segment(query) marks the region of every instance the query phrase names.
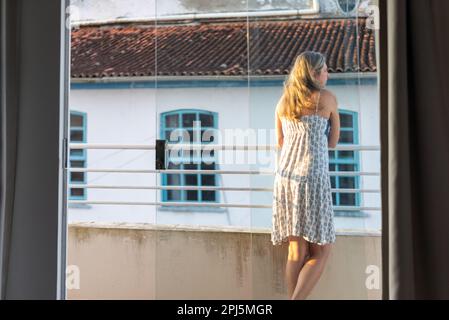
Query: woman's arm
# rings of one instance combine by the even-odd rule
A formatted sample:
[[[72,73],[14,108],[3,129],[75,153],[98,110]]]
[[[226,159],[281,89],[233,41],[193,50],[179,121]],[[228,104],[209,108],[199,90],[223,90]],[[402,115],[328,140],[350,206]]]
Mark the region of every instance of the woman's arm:
[[[338,103],[336,98],[335,95],[329,92],[330,96],[329,100],[331,112],[330,119],[331,125],[328,142],[328,147],[332,149],[336,147],[338,143],[340,135],[340,118],[338,110]]]
[[[275,115],[275,121],[276,139],[277,143],[276,147],[278,150],[282,149],[284,139],[282,127],[282,123],[278,114],[278,110],[276,106]]]

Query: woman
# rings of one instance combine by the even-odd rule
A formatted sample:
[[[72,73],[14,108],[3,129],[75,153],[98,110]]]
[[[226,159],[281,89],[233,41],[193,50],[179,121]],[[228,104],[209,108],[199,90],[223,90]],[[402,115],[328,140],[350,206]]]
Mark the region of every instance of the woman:
[[[336,239],[335,234],[329,168],[328,148],[335,148],[339,139],[340,125],[337,100],[334,94],[324,88],[328,79],[328,71],[324,56],[316,52],[305,52],[298,56],[285,84],[283,94],[276,108],[275,117],[277,148],[280,153],[275,177],[273,199],[273,222],[271,240],[274,246],[289,241],[289,247],[286,274],[288,297],[293,300],[306,298],[320,278],[332,246]],[[330,133],[325,134],[329,121],[331,126]]]

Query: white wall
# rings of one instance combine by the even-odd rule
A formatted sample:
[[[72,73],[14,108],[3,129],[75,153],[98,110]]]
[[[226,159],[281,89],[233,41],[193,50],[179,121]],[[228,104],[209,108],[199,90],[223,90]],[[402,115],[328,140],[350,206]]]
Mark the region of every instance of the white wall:
[[[218,113],[218,128],[223,134],[225,129],[238,128],[244,130],[251,129],[258,130],[267,140],[256,140],[256,144],[274,144],[274,108],[282,92],[282,87],[221,87],[217,88],[185,88],[157,89],[157,95],[153,89],[76,89],[71,91],[71,110],[87,112],[87,143],[154,144],[155,139],[159,137],[159,113],[178,109],[202,109]],[[168,211],[156,210],[155,206],[135,206],[88,205],[69,209],[69,221],[139,222],[171,224],[216,225],[230,225],[250,227],[271,227],[271,209],[219,208],[202,212]],[[340,108],[359,112],[360,144],[365,145],[379,145],[379,111],[376,85],[350,86],[335,85],[328,88],[337,94]],[[89,150],[87,161],[89,168],[115,168],[154,169],[154,151]],[[156,174],[88,173],[87,181],[91,184],[114,185],[141,185],[152,186],[161,184]],[[160,201],[160,191],[150,190],[132,190],[88,189],[88,200],[133,201],[143,202]],[[274,176],[224,175],[217,175],[219,185],[229,187],[272,187]],[[272,196],[269,192],[241,192],[230,191],[219,193],[220,202],[227,203],[254,204],[271,204]],[[220,163],[218,168],[224,170],[274,170],[274,153],[259,152],[261,162],[247,165],[243,152],[235,152],[235,159],[240,159],[242,164],[230,163]],[[367,212],[370,216],[366,219],[356,218],[336,218],[336,228],[380,229],[380,212]],[[361,171],[380,172],[380,152],[361,152]],[[380,194],[363,194],[361,206],[373,206],[380,207]],[[361,188],[380,189],[380,177],[363,177],[361,181]]]
[[[150,90],[129,90],[116,89],[112,90],[72,90],[70,97],[70,109],[87,113],[87,143],[143,144],[154,143],[156,136],[155,125],[156,121],[154,109],[155,101],[154,92]],[[92,207],[86,206],[82,209],[70,209],[69,220],[88,221],[96,220],[103,221],[120,221],[153,222],[155,218],[152,209],[142,206],[98,206]],[[154,159],[154,152],[131,150],[87,150],[87,164],[89,168],[143,168],[150,169]],[[91,184],[114,185],[134,185],[139,186],[156,184],[156,175],[152,174],[98,173],[87,173],[87,183]],[[142,201],[155,201],[155,190],[129,190],[87,189],[88,200]]]
[[[359,144],[363,146],[380,146],[380,112],[377,85],[366,85],[354,86],[336,86],[331,89],[336,93],[338,100],[340,109],[359,112],[358,118],[359,122]],[[355,218],[339,218],[336,222],[336,228],[369,229],[381,229],[381,215],[379,211],[366,211],[367,216],[365,219]],[[364,151],[360,153],[360,172],[380,172],[380,151]],[[368,207],[381,207],[381,197],[379,193],[363,193],[361,199],[361,206]],[[360,189],[373,189],[380,190],[380,176],[362,176],[360,179]]]
[[[189,7],[183,6],[183,0],[78,0],[70,0],[73,7],[71,18],[73,22],[93,20],[98,20],[124,18],[149,18],[153,19],[157,16],[197,13],[232,12],[239,12],[248,10],[256,10],[261,11],[287,9],[307,9],[311,8],[312,1],[295,0],[286,5],[272,4],[270,0],[255,2],[242,1],[238,7],[238,2],[230,2],[227,0],[217,0],[209,2],[199,0],[197,5]],[[333,13],[337,13],[335,0],[321,0],[323,8]],[[191,4],[195,1],[189,1]]]

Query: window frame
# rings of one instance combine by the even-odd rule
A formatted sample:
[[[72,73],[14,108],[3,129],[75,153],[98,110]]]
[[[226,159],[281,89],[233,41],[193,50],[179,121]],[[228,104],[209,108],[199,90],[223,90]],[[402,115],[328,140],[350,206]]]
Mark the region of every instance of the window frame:
[[[87,143],[87,114],[88,113],[74,110],[70,110],[69,117],[69,131],[70,131],[69,135],[70,143]],[[73,161],[84,161],[83,169],[87,167],[87,149],[81,149],[83,155],[71,155],[69,151],[69,168],[72,168],[71,163]],[[72,195],[72,189],[78,189],[75,187],[70,187],[68,191],[68,196],[69,200],[87,200],[87,188],[77,188],[85,190],[83,196]],[[77,127],[72,127],[71,122],[71,115],[81,116],[83,120],[83,126],[81,127],[75,126]],[[72,181],[71,171],[69,172],[68,179],[70,185],[74,185],[78,184],[82,185],[87,183],[87,172],[83,172],[83,181]],[[82,131],[83,135],[82,141],[72,141],[71,136],[72,130]]]
[[[178,109],[161,113],[160,116],[160,135],[161,139],[165,139],[169,144],[184,143],[191,143],[189,142],[170,142],[166,134],[169,129],[177,130],[187,130],[197,132],[197,136],[201,141],[201,130],[218,130],[218,113],[216,112],[200,109],[190,109]],[[201,203],[220,203],[220,193],[215,190],[211,190],[215,195],[215,201],[206,201],[202,200],[202,192],[208,190],[196,190],[198,195],[197,200],[188,200],[186,195],[187,195],[188,190],[180,190],[181,197],[180,200],[168,200],[168,189],[161,189],[161,201],[168,204],[172,202]],[[216,170],[217,170],[216,157],[216,149],[213,156],[207,157],[197,157],[193,154],[186,157],[183,155],[175,158],[181,167],[178,169],[185,169],[185,165],[192,164],[196,164],[200,170],[203,161],[213,162]],[[190,127],[183,127],[183,115],[195,113],[195,121],[199,121],[201,114],[212,116],[213,121],[212,126],[202,126],[195,130]],[[209,174],[197,173],[196,176],[197,182],[196,187],[203,187],[201,176],[213,175],[216,183],[212,186],[218,186],[218,174]],[[178,127],[166,127],[166,116],[178,115]],[[185,174],[179,172],[180,178],[179,186],[186,187],[186,175],[195,175],[192,173]],[[168,173],[162,173],[161,180],[162,186],[168,186]],[[204,144],[212,144],[216,141],[206,142]],[[171,160],[168,156],[167,163]],[[190,164],[190,157],[192,157],[192,161]]]
[[[335,172],[340,173],[345,171],[339,170],[340,165],[354,165],[357,170],[354,170],[354,172],[360,172],[360,151],[354,150],[354,157],[350,158],[342,158],[338,156],[341,151],[335,150],[328,153],[334,152],[335,157],[331,157],[329,153],[329,166],[335,165]],[[352,120],[353,124],[352,128],[341,127],[339,131],[344,131],[353,132],[353,143],[342,142],[338,142],[338,145],[359,145],[359,119],[358,112],[349,110],[344,110],[340,109],[339,112],[340,115],[348,115],[352,116]],[[354,178],[354,189],[360,189],[360,176],[350,177],[352,176],[333,176],[335,179],[335,188],[338,189],[340,188],[340,179],[345,178]],[[361,207],[361,192],[355,192],[355,205],[345,205],[343,206],[358,208],[356,207]],[[335,201],[334,206],[341,206],[341,196],[345,192],[335,192]]]
[[[350,10],[348,10],[344,9],[344,8],[340,2],[340,0],[337,0],[336,2],[338,6],[338,7],[343,14],[348,15],[352,14],[359,8],[360,4],[360,0],[353,0],[355,1],[354,6],[355,7]]]

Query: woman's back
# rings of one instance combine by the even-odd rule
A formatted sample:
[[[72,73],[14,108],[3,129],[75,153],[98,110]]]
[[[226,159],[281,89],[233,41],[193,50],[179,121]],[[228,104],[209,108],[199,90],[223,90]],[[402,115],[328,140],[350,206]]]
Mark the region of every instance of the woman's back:
[[[283,117],[281,119],[284,136],[284,142],[279,159],[277,172],[283,176],[293,176],[302,177],[314,174],[327,174],[328,170],[328,158],[327,137],[326,133],[328,126],[328,118],[324,117],[322,114],[327,112],[326,107],[322,106],[320,111],[321,94],[318,93],[318,97],[315,109],[313,113],[307,112],[302,114],[299,119],[290,119]]]
[[[301,115],[299,119],[289,119],[281,116],[282,130],[285,137],[276,169],[273,197],[273,223],[272,240],[273,244],[280,244],[286,240],[289,235],[300,235],[310,242],[324,244],[335,242],[334,216],[332,204],[331,189],[329,173],[328,139],[326,134],[328,123],[324,113],[328,112],[325,106],[320,109],[320,95],[313,111]]]
[[[336,242],[334,217],[329,170],[328,147],[334,148],[338,142],[339,122],[336,97],[329,91],[324,89],[329,78],[326,57],[318,52],[307,51],[300,54],[296,59],[285,83],[283,93],[275,112],[275,126],[277,142],[276,149],[280,151],[277,156],[273,194],[273,208],[271,242],[276,245],[289,241],[289,257],[286,268],[288,287],[288,294],[292,299],[305,298],[315,283],[330,249],[327,245]],[[309,259],[314,259],[313,264],[306,262],[308,252],[312,253]],[[329,136],[327,132],[328,124],[330,127]],[[299,273],[300,268],[307,271]]]
[[[333,93],[326,89],[322,89],[314,93],[310,99],[313,105],[313,108],[302,108],[300,117],[304,116],[317,114],[324,118],[329,119],[331,114],[332,108],[332,100],[334,96]]]

